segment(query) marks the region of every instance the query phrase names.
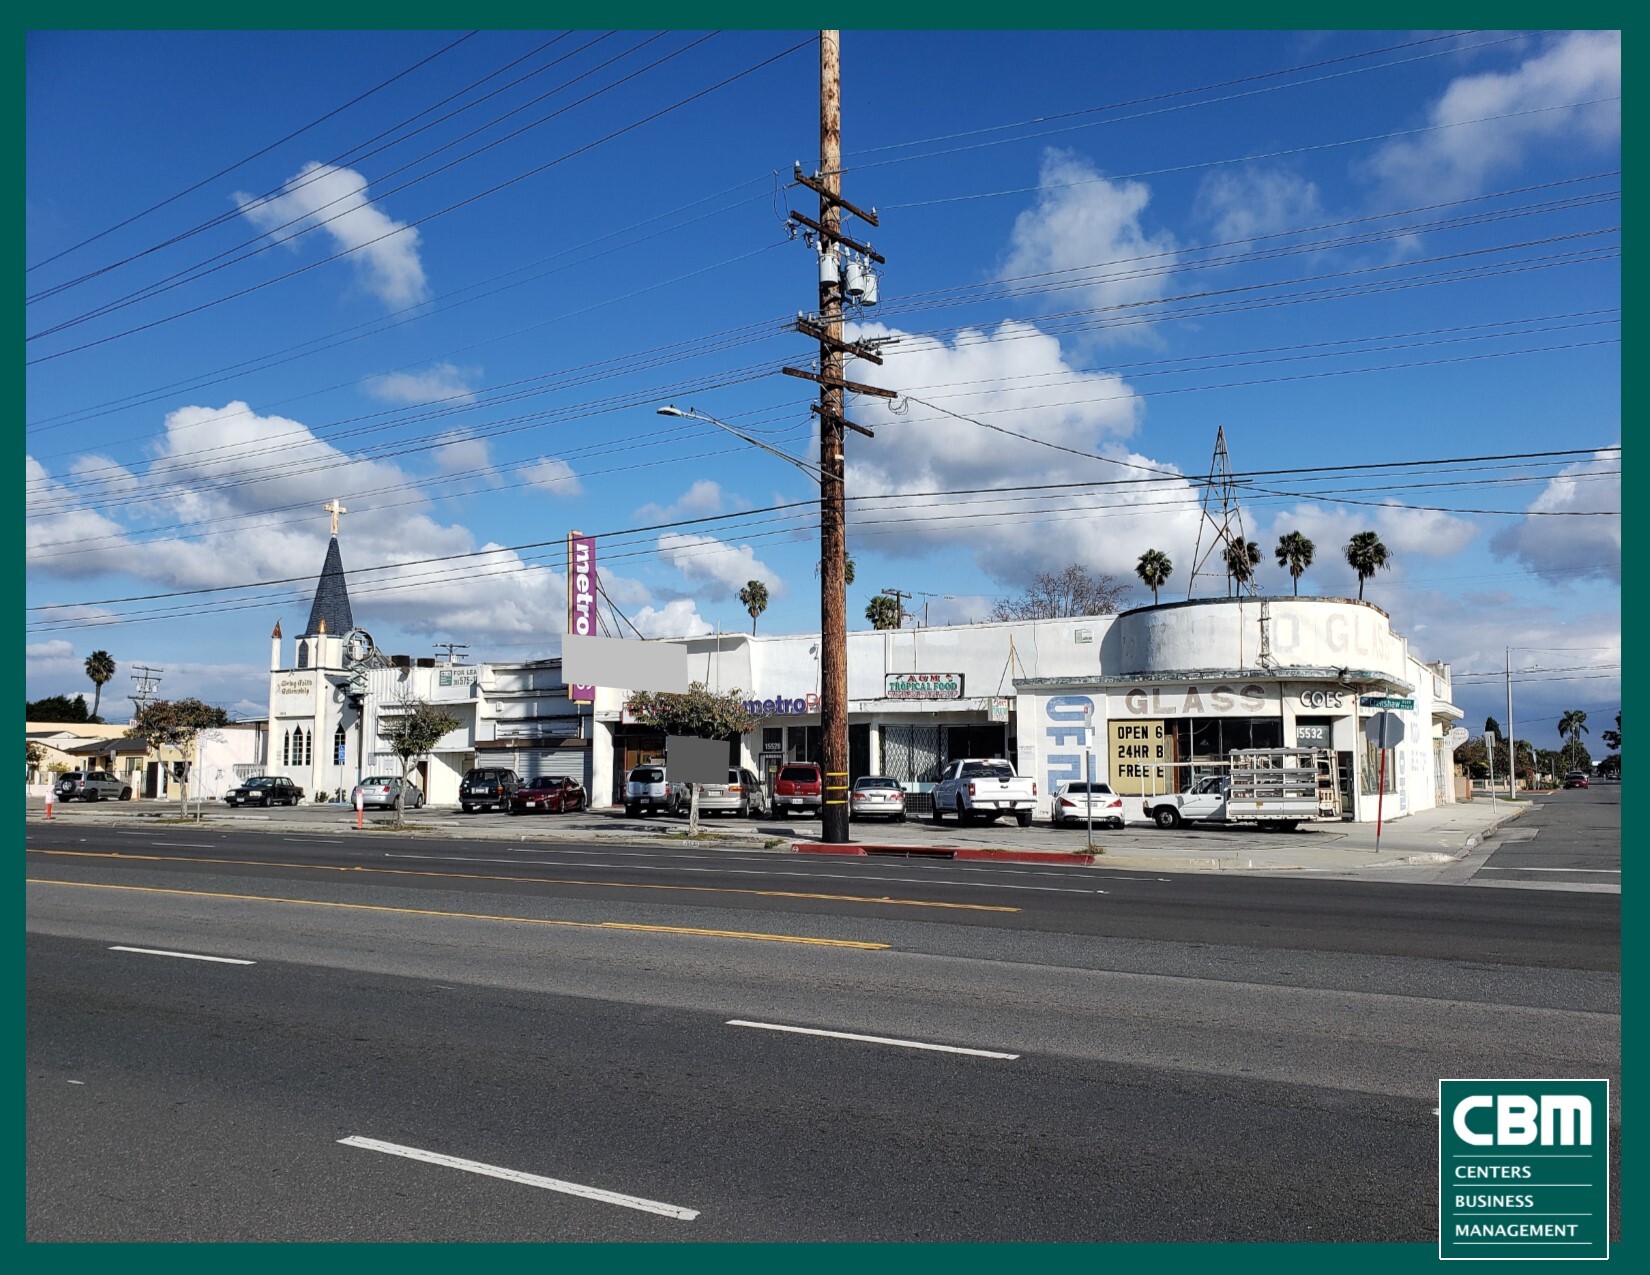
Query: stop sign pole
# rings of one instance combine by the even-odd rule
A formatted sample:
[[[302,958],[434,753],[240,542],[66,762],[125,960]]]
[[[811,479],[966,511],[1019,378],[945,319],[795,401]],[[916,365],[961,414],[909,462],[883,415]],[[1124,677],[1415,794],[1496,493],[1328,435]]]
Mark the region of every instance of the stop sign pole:
[[[1376,848],[1378,852],[1382,826],[1387,750],[1402,742],[1405,736],[1404,722],[1393,712],[1382,711],[1374,714],[1365,720],[1364,731],[1367,739],[1376,744],[1380,752],[1377,811]]]

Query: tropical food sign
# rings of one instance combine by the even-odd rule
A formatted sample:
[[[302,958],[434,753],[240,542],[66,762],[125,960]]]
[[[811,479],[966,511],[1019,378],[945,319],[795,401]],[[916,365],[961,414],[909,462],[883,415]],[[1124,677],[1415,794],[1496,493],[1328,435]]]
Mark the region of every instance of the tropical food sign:
[[[963,673],[885,673],[884,699],[905,701],[920,700],[954,700],[963,698]]]

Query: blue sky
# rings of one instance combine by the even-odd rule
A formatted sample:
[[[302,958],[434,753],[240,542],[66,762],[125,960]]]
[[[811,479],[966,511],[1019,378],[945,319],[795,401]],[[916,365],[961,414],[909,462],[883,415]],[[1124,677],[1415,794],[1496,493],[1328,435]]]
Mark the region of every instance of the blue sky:
[[[816,304],[813,249],[786,231],[786,211],[818,212],[790,171],[818,159],[815,32],[588,32],[32,32],[27,40],[28,696],[87,690],[85,655],[106,648],[122,666],[105,707],[118,720],[133,665],[163,667],[162,694],[196,694],[243,714],[263,711],[269,629],[300,627],[323,552],[331,497],[347,505],[340,536],[357,618],[387,650],[430,655],[438,642],[467,642],[472,660],[553,653],[566,607],[559,541],[571,527],[598,534],[604,588],[627,618],[652,637],[750,628],[736,590],[757,577],[772,594],[761,632],[815,629],[817,534],[806,473],[705,424],[655,414],[667,402],[714,416],[804,459],[818,459],[808,383],[778,373],[816,355],[790,322]],[[849,437],[851,626],[878,589],[901,588],[933,623],[977,619],[1034,573],[1078,562],[1127,582],[1148,547],[1175,560],[1165,598],[1186,597],[1217,427],[1225,430],[1245,533],[1260,544],[1265,591],[1290,591],[1271,549],[1298,528],[1318,546],[1301,592],[1356,595],[1340,551],[1354,531],[1378,530],[1393,560],[1365,589],[1424,658],[1451,661],[1470,728],[1504,712],[1503,662],[1513,650],[1520,735],[1551,746],[1560,712],[1586,709],[1596,737],[1619,708],[1620,517],[1619,449],[1620,42],[1613,33],[846,32],[843,36],[844,193],[881,219],[856,231],[885,256],[880,305],[857,312],[856,334],[887,339],[884,364],[849,373],[902,395],[850,404],[877,438]],[[1218,575],[1198,575],[1196,596],[1225,593]]]

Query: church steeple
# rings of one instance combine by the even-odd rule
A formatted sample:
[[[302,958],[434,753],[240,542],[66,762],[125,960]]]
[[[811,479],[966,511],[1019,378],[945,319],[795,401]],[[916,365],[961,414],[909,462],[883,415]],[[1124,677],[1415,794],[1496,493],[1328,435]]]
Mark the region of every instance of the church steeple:
[[[336,499],[324,507],[332,516],[332,532],[304,636],[326,634],[341,637],[355,628],[337,536],[339,514],[346,511]]]

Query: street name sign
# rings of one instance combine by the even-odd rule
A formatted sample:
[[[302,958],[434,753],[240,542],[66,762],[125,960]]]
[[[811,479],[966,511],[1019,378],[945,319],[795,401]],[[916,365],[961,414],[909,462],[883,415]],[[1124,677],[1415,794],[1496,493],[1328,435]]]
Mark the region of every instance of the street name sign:
[[[1416,702],[1411,698],[1403,698],[1376,696],[1361,696],[1359,702],[1361,707],[1389,710],[1413,710]]]

